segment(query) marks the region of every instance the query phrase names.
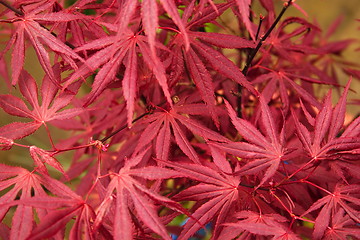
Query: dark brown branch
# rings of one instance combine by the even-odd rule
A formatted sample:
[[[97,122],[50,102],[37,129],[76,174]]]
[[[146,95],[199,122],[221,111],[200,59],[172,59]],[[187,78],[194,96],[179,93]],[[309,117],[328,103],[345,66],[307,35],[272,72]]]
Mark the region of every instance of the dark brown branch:
[[[245,66],[243,70],[242,69],[242,73],[246,76],[249,68],[251,65],[251,63],[257,53],[261,47],[263,43],[269,36],[277,24],[280,20],[283,15],[291,4],[293,0],[289,0],[286,4],[285,2],[282,10],[276,19],[267,31],[264,36],[261,37],[257,45],[251,52],[248,58]]]
[[[0,0],[0,4],[4,5],[5,7],[9,9],[15,13],[20,16],[23,16],[24,14],[23,12],[18,9],[15,8],[10,4],[3,0]]]
[[[244,68],[242,71],[243,75],[246,76],[253,60],[257,53],[260,49],[263,43],[269,36],[284,14],[290,5],[292,4],[293,0],[288,0],[288,2],[284,3],[284,5],[280,13],[267,31],[259,40],[256,47],[251,51],[248,57]],[[242,86],[238,84],[238,88],[239,96],[237,102],[238,106],[237,113],[238,113],[238,117],[241,117],[241,96]]]
[[[127,128],[127,125],[123,125],[123,126],[111,133],[107,136],[100,140],[103,143],[118,133]],[[152,113],[151,109],[150,111],[148,111],[144,113],[138,117],[133,120],[132,123],[134,123],[146,116]]]
[[[260,16],[259,23],[255,37],[255,40],[258,40],[258,38],[261,28],[264,18],[260,13]]]

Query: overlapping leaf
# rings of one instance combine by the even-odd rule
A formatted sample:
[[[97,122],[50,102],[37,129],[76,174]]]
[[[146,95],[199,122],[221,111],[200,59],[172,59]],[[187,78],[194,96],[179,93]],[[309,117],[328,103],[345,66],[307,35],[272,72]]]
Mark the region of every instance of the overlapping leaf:
[[[221,225],[231,214],[231,209],[237,201],[239,196],[238,187],[240,182],[238,178],[230,176],[206,166],[195,164],[168,162],[160,161],[164,164],[183,174],[187,177],[200,182],[200,184],[190,187],[178,194],[173,198],[179,201],[190,200],[201,201],[206,200],[192,215],[193,219],[189,219],[186,223],[178,239],[189,239],[197,230],[210,221],[214,221],[214,229],[213,236],[215,239],[222,227]]]
[[[263,97],[260,97],[261,117],[262,124],[264,125],[265,136],[253,125],[249,122],[243,119],[236,117],[238,116],[227,101],[226,104],[232,122],[239,133],[247,142],[213,143],[210,144],[226,152],[245,159],[247,160],[245,165],[240,168],[236,173],[240,175],[257,175],[262,170],[266,169],[266,172],[260,182],[259,186],[265,183],[265,181],[274,175],[278,167],[286,152],[285,146],[283,146],[283,137],[284,129],[279,133],[275,124],[275,122],[270,110]]]
[[[24,16],[17,17],[5,21],[12,22],[16,26],[16,30],[13,35],[11,40],[8,45],[6,51],[13,44],[13,48],[11,64],[13,70],[12,73],[12,84],[16,85],[24,65],[25,53],[25,47],[26,43],[24,39],[28,38],[34,48],[40,63],[45,72],[49,77],[51,81],[59,86],[52,68],[50,57],[44,46],[44,43],[52,50],[57,53],[64,55],[66,61],[68,61],[73,67],[77,67],[73,60],[78,60],[82,61],[82,58],[77,54],[68,46],[53,35],[39,23],[39,21],[56,22],[62,21],[64,22],[82,18],[85,16],[62,13],[49,13],[41,14],[41,12],[49,8],[54,4],[50,1],[43,5],[41,8],[25,13]]]
[[[336,25],[323,37],[316,26],[301,18],[291,17],[279,22],[252,60],[252,50],[255,46],[255,27],[260,11],[248,5],[257,2],[248,0],[228,0],[218,4],[213,0],[143,0],[99,1],[87,0],[67,1],[45,0],[17,0],[10,4],[0,1],[8,9],[1,12],[2,22],[11,23],[15,29],[1,29],[2,36],[10,39],[3,53],[12,48],[12,59],[9,63],[16,88],[0,96],[0,105],[5,113],[32,121],[26,123],[14,122],[0,128],[0,150],[12,151],[21,148],[28,150],[35,163],[33,171],[0,164],[0,238],[9,239],[169,239],[177,236],[181,239],[198,238],[198,230],[206,226],[214,239],[296,239],[300,237],[330,239],[357,238],[359,221],[359,191],[360,117],[344,128],[346,98],[350,82],[334,109],[330,93],[321,105],[313,84],[329,84],[337,86],[337,65],[358,77],[358,65],[343,61],[341,54],[351,41],[327,42]],[[22,71],[27,46],[35,51],[46,74],[40,89],[32,78]],[[63,152],[74,152],[72,166],[67,170],[69,186],[77,188],[78,195],[48,174],[47,164],[64,174],[63,168],[54,156]],[[267,11],[258,30],[259,37],[273,24],[276,17],[274,0],[260,0],[259,4]],[[44,124],[55,151],[45,151],[42,143],[32,142],[32,138],[15,141],[34,132]],[[180,212],[190,217],[184,225],[168,225]],[[226,11],[239,22],[239,29],[225,19],[215,20]],[[60,128],[68,135],[60,135],[48,128],[48,122]],[[1,55],[0,74],[6,78],[6,63]],[[305,227],[302,221],[316,222],[314,228]],[[250,68],[245,77],[240,69],[245,64]],[[22,99],[9,94],[21,90]],[[178,202],[190,207],[191,216]],[[95,102],[86,112],[80,106],[87,106]],[[71,103],[76,107],[60,111]],[[19,158],[10,164],[24,164]],[[223,34],[208,31],[216,31],[219,26]],[[240,119],[235,111],[243,113]]]
[[[207,104],[210,113],[216,125],[219,125],[215,109],[214,89],[212,75],[208,69],[207,64],[213,69],[226,77],[231,79],[247,88],[251,92],[257,95],[257,91],[253,87],[247,80],[239,68],[219,51],[218,51],[207,45],[209,44],[224,48],[248,48],[255,47],[254,43],[236,36],[231,36],[223,34],[213,33],[202,33],[191,31],[191,28],[203,26],[201,20],[197,19],[189,22],[186,28],[190,43],[190,48],[187,52],[175,51],[176,54],[173,57],[174,64],[178,64],[179,59],[184,59],[192,81],[194,82],[203,100]],[[232,6],[229,4],[216,9],[209,7],[209,12],[208,12],[199,18],[206,18],[207,21],[214,20],[226,9],[224,6],[228,7]],[[181,36],[177,36],[173,43],[170,47],[174,49],[183,49],[186,40]],[[187,21],[186,17],[189,17],[194,10],[189,5],[183,17]]]
[[[91,92],[87,98],[85,105],[88,105],[94,101],[104,90],[108,85],[116,80],[116,75],[123,62],[126,67],[123,80],[123,91],[125,99],[127,103],[128,115],[128,123],[131,127],[134,105],[138,83],[137,75],[138,65],[137,66],[138,50],[142,54],[143,58],[149,69],[151,69],[158,80],[169,103],[172,103],[167,83],[164,69],[159,59],[155,56],[151,54],[150,48],[146,41],[145,37],[131,32],[130,30],[126,32],[113,37],[107,37],[93,41],[76,49],[78,51],[100,49],[96,53],[86,60],[84,64],[66,81],[63,87],[65,88],[77,79],[88,75],[101,66],[102,66],[100,70],[96,75]],[[154,62],[156,67],[154,68]]]
[[[345,210],[341,209],[340,210],[336,212],[331,220],[331,226],[325,231],[324,238],[335,239],[345,239],[350,236],[355,237],[360,235],[360,229],[355,226],[354,228],[355,222],[348,216],[350,215],[344,215]]]
[[[213,130],[209,129],[193,119],[186,117],[176,112],[176,105],[175,109],[168,112],[155,113],[145,121],[150,122],[143,132],[140,137],[144,141],[140,141],[135,151],[135,152],[139,151],[150,143],[154,139],[156,139],[155,148],[156,157],[159,159],[166,160],[168,159],[171,139],[174,139],[176,143],[185,155],[191,159],[194,163],[200,163],[200,159],[192,145],[188,139],[186,134],[182,128],[183,125],[193,133],[198,135],[207,140],[209,139],[220,142],[228,142],[228,140]],[[184,111],[186,111],[186,105],[181,108]],[[192,108],[189,104],[188,108]]]
[[[232,239],[240,235],[245,239],[246,238],[250,239],[260,235],[273,236],[272,240],[273,239],[294,240],[301,240],[298,236],[289,230],[283,223],[288,220],[282,216],[278,214],[264,214],[248,211],[241,211],[236,214],[237,219],[238,219],[236,223],[226,223],[225,225],[227,229],[224,230],[222,237],[225,239]]]
[[[352,219],[356,222],[360,224],[360,215],[357,207],[354,206],[360,206],[360,200],[356,196],[360,189],[360,186],[356,184],[352,184],[347,186],[342,186],[338,183],[332,193],[327,195],[316,202],[303,214],[304,216],[311,212],[320,208],[321,209],[315,220],[315,226],[313,234],[314,239],[321,239],[330,223],[331,218],[339,211],[343,211]]]
[[[297,131],[299,138],[303,145],[305,151],[312,161],[316,161],[325,160],[340,177],[346,181],[345,175],[342,169],[348,170],[352,176],[359,178],[358,172],[359,168],[356,164],[352,164],[351,160],[356,160],[359,155],[360,143],[359,139],[360,129],[358,123],[360,119],[355,119],[339,137],[338,136],[339,132],[343,127],[345,117],[346,105],[346,98],[350,85],[350,81],[349,81],[337,105],[333,109],[331,105],[331,91],[325,100],[322,108],[315,119],[314,131],[311,132],[300,122],[295,114],[293,114]],[[329,163],[328,160],[334,160]]]
[[[153,166],[155,167],[134,168],[141,160],[146,150],[133,158],[128,160],[126,165],[117,173],[113,175],[112,179],[107,188],[103,201],[98,210],[99,212],[103,213],[107,212],[111,205],[115,204],[114,224],[114,237],[117,239],[132,239],[133,234],[133,230],[131,217],[131,213],[136,215],[145,225],[164,239],[171,239],[157,213],[153,201],[160,203],[168,207],[186,214],[186,211],[179,204],[147,188],[144,184],[137,180],[139,177],[144,179],[153,180],[164,179],[178,177],[182,177],[181,173],[167,169]],[[101,222],[104,214],[98,214],[95,222]],[[115,195],[117,201],[113,201]]]
[[[47,214],[46,203],[51,205],[54,207],[60,207],[79,204],[82,200],[81,197],[71,191],[68,187],[54,179],[44,176],[40,176],[20,167],[13,167],[1,164],[0,167],[0,191],[7,189],[9,190],[0,197],[0,205],[2,205],[0,212],[0,219],[3,219],[5,215],[9,210],[10,206],[15,205],[17,206],[15,213],[12,220],[13,224],[10,233],[10,239],[25,239],[31,235],[35,222],[33,212],[33,208],[35,208],[38,217],[42,222]],[[45,202],[42,200],[47,199],[48,195],[43,187],[45,188],[60,198],[56,199],[60,202],[58,204],[54,198]],[[20,199],[18,202],[14,201],[17,197],[20,193]],[[45,219],[46,224],[50,225],[56,223],[53,221],[47,223]],[[53,235],[60,230],[61,226],[52,234]],[[48,231],[50,230],[43,229],[43,231]],[[65,199],[70,201],[62,201]]]

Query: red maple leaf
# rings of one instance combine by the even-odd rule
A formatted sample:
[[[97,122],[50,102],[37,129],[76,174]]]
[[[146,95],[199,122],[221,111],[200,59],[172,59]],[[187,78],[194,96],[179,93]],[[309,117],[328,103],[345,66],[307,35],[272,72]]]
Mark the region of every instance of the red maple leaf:
[[[274,175],[281,161],[283,160],[286,153],[286,149],[284,145],[284,127],[279,134],[275,124],[275,120],[271,113],[270,109],[261,95],[260,97],[261,120],[264,127],[265,136],[253,125],[249,122],[243,119],[237,117],[237,115],[228,102],[225,102],[232,122],[240,135],[248,142],[239,142],[219,143],[213,142],[210,144],[220,149],[237,157],[243,158],[247,163],[234,173],[241,176],[259,174],[260,171],[267,169],[259,184],[259,186],[263,184]]]
[[[237,221],[236,223],[225,223],[226,228],[224,229],[223,233],[220,237],[227,239],[233,239],[238,236],[242,236],[238,239],[255,239],[258,235],[273,236],[272,239],[291,240],[301,240],[298,236],[288,229],[283,223],[288,220],[282,216],[278,214],[264,214],[248,211],[242,211],[235,214]]]
[[[209,167],[197,164],[179,163],[164,161],[160,162],[179,172],[187,177],[200,182],[199,184],[190,187],[175,196],[174,199],[178,201],[184,201],[188,200],[195,201],[200,201],[204,203],[197,208],[190,219],[186,223],[178,239],[187,239],[193,235],[199,229],[210,221],[214,220],[214,227],[213,238],[217,236],[222,227],[221,225],[231,214],[232,209],[238,201],[239,195],[238,186],[240,182],[238,178],[224,174],[220,171],[217,171]],[[216,167],[210,164],[208,165]]]
[[[45,223],[50,226],[56,223],[56,228],[55,226],[51,229],[42,228],[42,231],[49,232],[51,231],[53,235],[63,227],[54,221],[49,222],[45,220],[49,211],[47,209],[51,209],[67,206],[77,206],[83,202],[82,198],[76,194],[66,186],[60,182],[50,177],[38,175],[23,168],[19,167],[13,167],[1,164],[0,167],[0,191],[13,187],[0,197],[0,205],[2,205],[0,212],[0,219],[3,219],[6,214],[10,209],[11,206],[17,206],[12,222],[12,227],[10,233],[10,239],[27,239],[32,233],[35,222],[35,216],[33,212],[33,208],[36,210],[37,216],[40,220],[41,224]],[[59,198],[52,197],[51,199],[43,187]],[[20,200],[14,201],[17,197],[20,193]],[[55,227],[57,231],[53,231]]]
[[[208,128],[190,117],[186,117],[181,114],[181,112],[191,114],[193,110],[203,111],[207,108],[202,105],[195,108],[197,106],[191,105],[183,105],[179,106],[175,105],[174,108],[169,111],[157,112],[148,117],[145,122],[149,124],[143,131],[140,137],[144,141],[140,141],[135,150],[136,153],[141,150],[156,138],[155,149],[156,158],[164,160],[168,159],[171,141],[171,139],[174,139],[176,143],[185,155],[191,160],[196,163],[200,163],[200,159],[188,138],[186,133],[183,129],[183,125],[194,134],[196,134],[207,140],[212,140],[220,142],[228,142],[228,139],[222,136],[218,133]]]
[[[315,202],[307,211],[302,214],[305,216],[309,213],[320,208],[322,209],[317,216],[315,220],[315,225],[313,235],[315,239],[320,239],[324,236],[325,231],[330,225],[330,221],[335,215],[338,211],[344,212],[353,220],[358,223],[360,223],[360,215],[358,210],[353,208],[356,206],[360,206],[360,200],[356,196],[360,190],[360,186],[358,184],[344,185],[337,184],[332,192],[329,192],[329,194]]]
[[[49,77],[45,76],[42,84],[41,91],[42,101],[40,105],[38,98],[38,87],[31,75],[24,71],[23,71],[20,77],[19,86],[21,92],[23,96],[32,108],[32,110],[20,99],[12,95],[0,95],[0,107],[2,107],[4,111],[11,115],[32,119],[34,121],[25,123],[21,122],[16,122],[0,127],[0,135],[10,139],[18,139],[30,135],[43,125],[46,127],[46,123],[55,120],[69,119],[78,115],[84,112],[84,108],[74,108],[58,111],[70,104],[74,94],[67,91],[59,94],[56,96],[58,89],[52,82]],[[76,91],[79,85],[75,83],[69,89]]]
[[[51,81],[59,87],[60,86],[53,71],[53,70],[49,55],[44,46],[44,43],[52,50],[60,55],[76,69],[76,65],[73,59],[83,61],[81,57],[77,54],[68,46],[53,35],[44,26],[39,23],[44,22],[65,22],[83,18],[83,15],[76,15],[64,12],[52,13],[43,13],[53,6],[54,2],[50,1],[42,5],[41,7],[35,8],[23,13],[23,15],[1,21],[11,23],[17,27],[5,50],[6,51],[13,45],[12,59],[11,64],[13,70],[12,73],[12,84],[16,85],[23,68],[25,56],[25,39],[28,38],[35,50],[41,65],[45,72],[49,77]]]
[[[145,225],[164,239],[171,239],[167,232],[156,211],[154,202],[162,204],[170,208],[183,213],[188,214],[186,210],[177,203],[165,197],[146,187],[143,181],[138,180],[138,178],[151,180],[168,179],[166,178],[182,177],[182,173],[159,167],[153,166],[149,166],[142,168],[135,168],[141,161],[147,149],[136,156],[126,160],[125,166],[120,169],[118,173],[111,174],[111,180],[107,187],[103,198],[98,210],[97,217],[94,222],[95,226],[99,226],[103,220],[104,217],[108,212],[113,220],[113,236],[117,239],[131,239],[133,235],[132,215],[136,215],[136,218],[142,221]],[[115,206],[115,211],[109,212],[111,206]]]
[[[359,123],[359,117],[350,124],[340,136],[338,136],[339,132],[343,127],[345,117],[346,105],[346,98],[350,85],[350,81],[349,81],[337,105],[333,109],[331,103],[331,91],[328,95],[325,100],[322,108],[316,117],[313,123],[314,127],[314,131],[310,132],[298,119],[294,113],[295,124],[299,138],[303,145],[303,147],[310,159],[307,165],[317,165],[321,163],[330,166],[333,171],[346,182],[346,178],[343,169],[345,169],[354,177],[359,179],[360,175],[358,174],[360,169],[356,162],[359,153],[360,145],[359,137],[360,132]]]

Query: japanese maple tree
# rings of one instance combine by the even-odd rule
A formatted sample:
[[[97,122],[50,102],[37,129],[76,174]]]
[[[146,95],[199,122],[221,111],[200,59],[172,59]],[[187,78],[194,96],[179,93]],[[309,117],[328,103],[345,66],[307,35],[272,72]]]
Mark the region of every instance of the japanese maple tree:
[[[0,57],[1,92],[0,99],[1,114],[0,143],[3,158],[0,167],[0,239],[24,239],[184,239],[358,239],[360,235],[360,117],[347,115],[348,93],[358,91],[350,85],[360,78],[360,65],[346,60],[342,53],[352,45],[360,43],[358,39],[328,40],[340,23],[337,19],[328,31],[305,18],[285,15],[289,7],[304,12],[294,0],[30,0],[0,0],[0,26],[2,46]],[[27,66],[26,58],[37,64],[44,77],[35,77],[33,69]],[[231,23],[223,19],[225,15],[231,18]],[[21,160],[6,159],[14,155]],[[319,89],[330,89],[325,95]],[[355,105],[360,99],[351,99]]]

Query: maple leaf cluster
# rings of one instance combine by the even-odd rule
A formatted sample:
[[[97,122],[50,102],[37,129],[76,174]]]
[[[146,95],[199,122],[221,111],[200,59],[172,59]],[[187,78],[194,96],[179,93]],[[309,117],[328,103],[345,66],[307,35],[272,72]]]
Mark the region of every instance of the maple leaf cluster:
[[[293,1],[253,0],[229,0],[223,1],[201,0],[102,0],[34,0],[1,1],[1,39],[5,43],[0,56],[0,73],[3,80],[0,101],[3,119],[0,128],[0,149],[6,156],[21,151],[21,161],[4,160],[0,165],[0,239],[180,239],[357,239],[360,235],[360,116],[345,122],[348,91],[357,91],[351,88],[351,75],[359,79],[360,65],[343,60],[342,52],[357,40],[330,41],[329,37],[339,23],[335,22],[329,32],[323,33],[318,25],[303,18],[283,15],[289,7],[301,8]],[[36,79],[25,66],[25,59],[31,49],[44,74],[43,79]],[[30,137],[42,131],[46,136],[39,142]],[[324,96],[317,93],[324,85],[332,89]],[[251,5],[256,2],[265,14],[259,15]],[[229,24],[221,18],[225,14],[230,15],[233,21]],[[275,13],[276,4],[283,4],[281,12]],[[333,95],[339,95],[336,105],[332,104]],[[349,75],[346,85],[339,77]]]

